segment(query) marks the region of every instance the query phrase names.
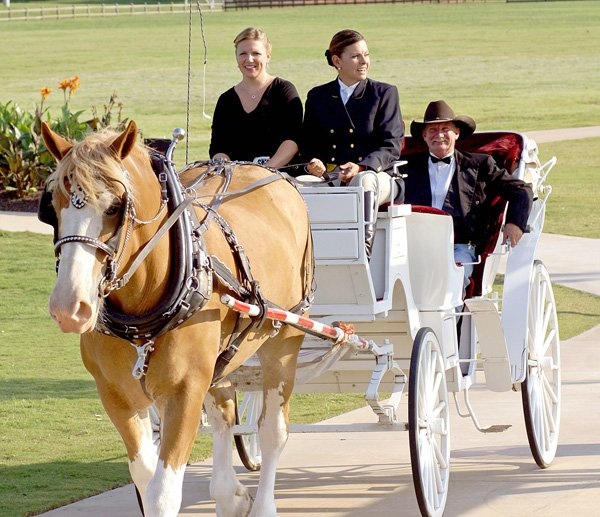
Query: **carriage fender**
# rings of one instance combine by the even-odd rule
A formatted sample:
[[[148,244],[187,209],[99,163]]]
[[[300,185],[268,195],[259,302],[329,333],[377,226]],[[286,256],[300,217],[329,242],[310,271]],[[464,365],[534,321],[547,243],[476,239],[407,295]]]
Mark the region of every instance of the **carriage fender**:
[[[530,302],[530,294],[533,263],[544,223],[545,214],[543,202],[538,198],[534,203],[529,219],[529,231],[523,235],[517,246],[512,248],[507,260],[504,283],[502,310],[502,326],[508,350],[511,367],[513,382],[518,383],[522,382],[526,376],[527,358],[528,309]]]

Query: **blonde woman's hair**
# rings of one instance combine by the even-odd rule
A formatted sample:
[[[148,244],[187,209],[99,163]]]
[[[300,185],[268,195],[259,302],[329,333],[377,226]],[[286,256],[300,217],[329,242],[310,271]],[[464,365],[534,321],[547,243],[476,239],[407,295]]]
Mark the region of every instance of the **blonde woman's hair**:
[[[271,54],[272,47],[271,43],[266,34],[263,30],[256,28],[252,27],[248,27],[239,33],[236,37],[233,42],[236,49],[239,44],[243,41],[248,40],[253,40],[260,41],[264,45],[266,50],[269,55]]]

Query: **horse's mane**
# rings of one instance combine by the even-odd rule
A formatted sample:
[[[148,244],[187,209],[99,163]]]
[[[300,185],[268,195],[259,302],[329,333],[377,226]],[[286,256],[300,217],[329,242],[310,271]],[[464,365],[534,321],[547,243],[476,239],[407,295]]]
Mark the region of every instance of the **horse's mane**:
[[[129,177],[124,172],[119,161],[111,150],[110,145],[120,133],[112,129],[108,128],[100,131],[90,133],[80,142],[75,142],[71,150],[59,163],[55,172],[48,178],[48,182],[55,184],[66,197],[71,196],[66,187],[69,185],[83,191],[88,196],[85,200],[96,207],[101,194],[108,191],[117,192],[118,184],[123,184],[131,192],[131,183]],[[136,161],[140,160],[149,162],[148,152],[145,148],[136,143],[129,156]]]

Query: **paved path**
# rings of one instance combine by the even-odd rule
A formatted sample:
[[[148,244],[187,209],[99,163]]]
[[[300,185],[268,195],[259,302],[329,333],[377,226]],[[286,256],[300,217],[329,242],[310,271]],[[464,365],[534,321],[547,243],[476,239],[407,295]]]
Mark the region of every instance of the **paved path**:
[[[598,433],[600,403],[600,325],[590,331],[562,343],[563,402],[559,448],[553,465],[547,470],[538,469],[529,452],[522,414],[520,393],[493,393],[476,385],[471,391],[471,400],[482,423],[513,424],[509,430],[500,434],[482,434],[477,432],[469,420],[459,418],[455,411],[451,410],[452,462],[449,493],[445,515],[467,517],[519,517],[523,516],[560,517],[571,515],[586,517],[597,515],[600,498],[600,439]],[[291,435],[281,459],[277,474],[276,493],[279,517],[389,517],[394,516],[415,517],[419,514],[412,483],[407,432],[371,433],[356,433]],[[48,517],[139,517],[133,486],[129,485],[44,514]],[[209,496],[210,460],[188,467],[184,482],[184,497],[180,517],[214,515],[214,506]],[[375,422],[371,409],[363,408],[332,419],[341,422]],[[244,471],[236,457],[237,471],[243,483],[255,493],[259,475]]]
[[[581,139],[584,138],[600,137],[600,126],[589,126],[591,127],[573,128],[568,128],[548,130],[532,131],[525,132],[525,134],[537,143],[543,143],[567,140]]]

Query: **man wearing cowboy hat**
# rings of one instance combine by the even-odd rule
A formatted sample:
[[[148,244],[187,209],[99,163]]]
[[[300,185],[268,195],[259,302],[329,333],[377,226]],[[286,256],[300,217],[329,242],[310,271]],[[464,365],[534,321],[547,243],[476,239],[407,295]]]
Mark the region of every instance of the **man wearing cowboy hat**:
[[[532,189],[528,184],[512,176],[504,169],[500,169],[492,157],[486,154],[461,152],[455,148],[456,140],[468,137],[475,131],[476,123],[470,116],[456,116],[451,107],[443,100],[430,102],[425,112],[423,122],[412,121],[410,128],[412,137],[418,141],[424,141],[430,151],[412,156],[403,171],[406,175],[405,182],[405,203],[435,207],[448,213],[453,217],[455,248],[455,260],[464,264],[465,282],[466,286],[473,270],[473,265],[465,265],[476,261],[476,246],[490,223],[489,217],[484,208],[486,199],[498,196],[508,201],[508,206],[503,241],[510,241],[511,246],[516,246],[525,230],[532,203]]]

